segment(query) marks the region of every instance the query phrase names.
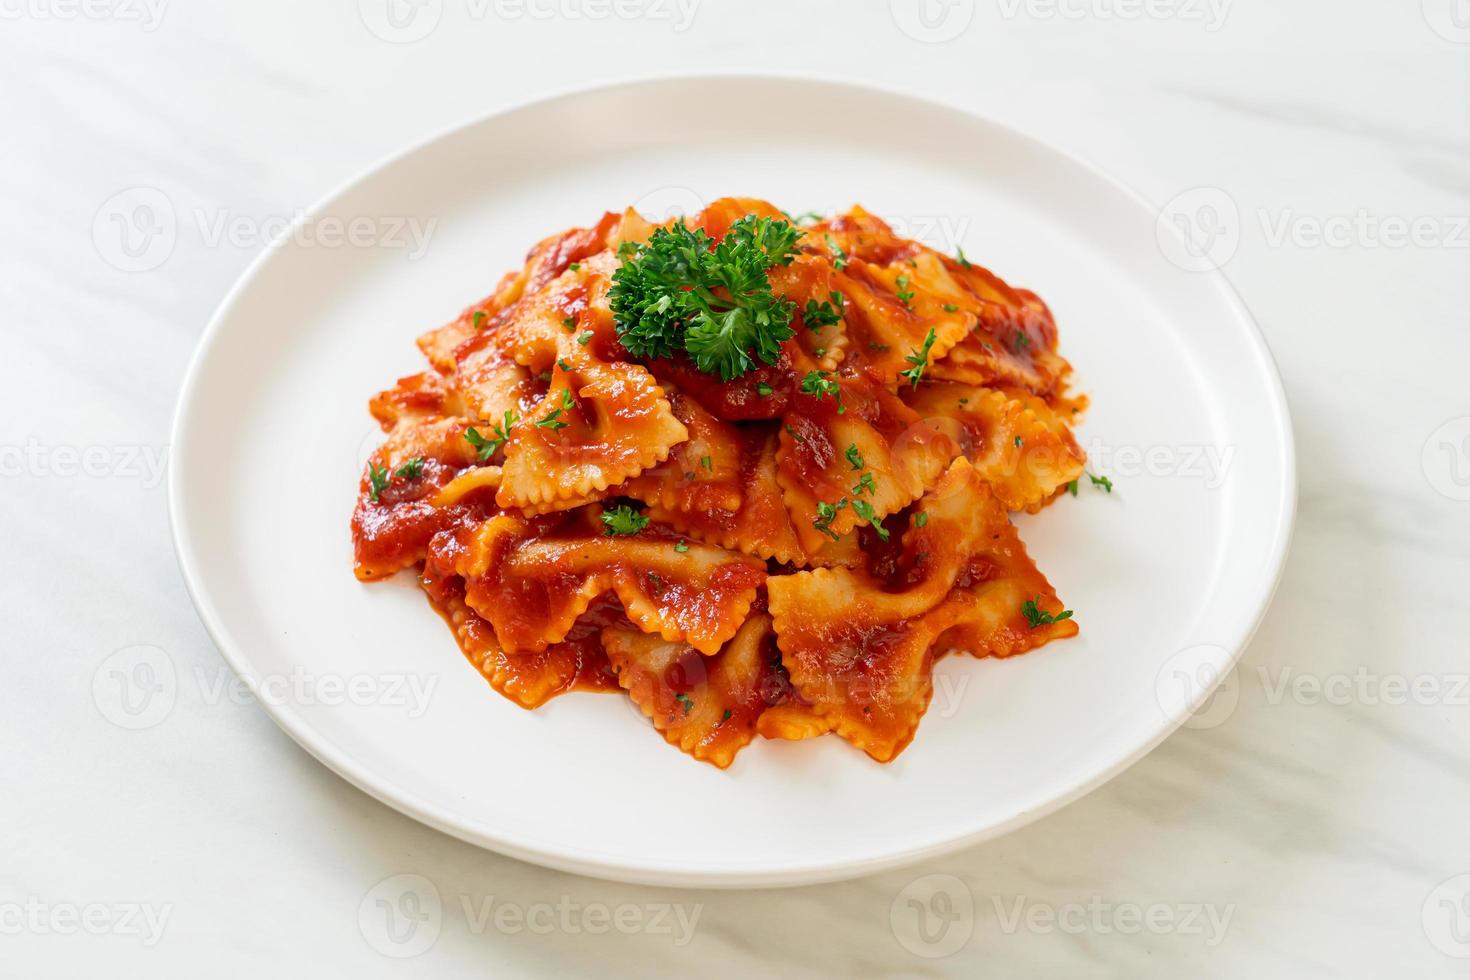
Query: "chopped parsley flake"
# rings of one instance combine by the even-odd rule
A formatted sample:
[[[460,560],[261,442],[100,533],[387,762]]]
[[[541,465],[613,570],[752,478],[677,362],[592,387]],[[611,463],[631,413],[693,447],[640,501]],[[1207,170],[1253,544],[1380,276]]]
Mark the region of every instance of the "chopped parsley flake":
[[[565,330],[571,331],[575,329],[576,325],[576,317],[568,316],[561,320],[561,324]]]
[[[586,346],[594,336],[593,331],[587,331],[580,334],[576,337],[576,340],[579,345]]]
[[[929,517],[928,516],[927,511],[920,511],[915,518],[915,527],[921,528],[927,525]]]
[[[537,427],[546,428],[557,431],[568,426],[566,422],[559,420],[563,411],[567,411],[574,407],[575,402],[569,388],[562,388],[561,393],[561,406],[553,408],[545,418],[534,423]]]
[[[848,263],[848,255],[837,243],[829,233],[825,237],[826,243],[834,255],[833,268],[837,271],[842,271]]]
[[[1109,477],[1103,476],[1101,477],[1086,473],[1093,486],[1103,488],[1107,493],[1111,493],[1113,489],[1113,484]]]
[[[958,305],[951,303],[947,303],[943,305],[943,310],[948,313],[953,313],[958,312],[959,309]]]
[[[962,267],[967,269],[972,267],[972,263],[968,261],[965,255],[963,247],[957,246],[957,250],[956,254],[957,260]]]
[[[600,518],[606,529],[606,536],[625,536],[638,533],[650,523],[650,518],[640,513],[631,506],[623,505],[605,510]]]
[[[582,265],[578,262],[572,262],[568,267],[570,271],[575,272],[579,271]]]
[[[1026,601],[1022,606],[1022,611],[1026,618],[1031,629],[1035,629],[1043,625],[1048,625],[1072,618],[1073,613],[1070,609],[1054,615],[1038,608],[1037,601],[1042,597],[1038,594],[1034,599]]]
[[[424,456],[417,456],[403,463],[394,473],[395,476],[411,480],[419,478],[422,474],[425,462]]]
[[[817,517],[813,520],[812,525],[815,529],[836,541],[840,540],[840,536],[829,527],[839,512],[848,506],[848,500],[844,497],[835,505],[824,502],[817,502]]]
[[[712,471],[712,460],[709,454],[701,457],[700,463],[703,468],[709,471]]]
[[[859,496],[865,492],[872,496],[876,490],[873,474],[869,472],[863,474],[859,481],[852,489],[853,494]]]
[[[845,407],[842,403],[840,385],[825,372],[819,371],[811,371],[803,378],[800,388],[801,392],[814,396],[819,402],[825,395],[831,395],[837,405],[838,414],[845,414]]]
[[[896,284],[898,288],[897,297],[905,307],[910,307],[915,294],[913,291],[908,289],[911,282],[910,278],[906,275],[899,275],[896,280]]]
[[[675,543],[674,550],[679,553],[687,553],[689,550],[689,545],[684,541],[682,540]]]
[[[912,387],[916,389],[927,365],[930,351],[936,340],[936,334],[933,328],[930,328],[920,349],[906,356],[906,360],[912,367],[900,373],[900,376],[910,380]]]
[[[512,411],[507,410],[504,414],[503,424],[491,426],[491,430],[495,438],[487,440],[473,427],[466,428],[465,438],[477,452],[477,457],[480,462],[488,461],[508,439],[510,429],[519,421],[519,417]]]
[[[377,502],[382,491],[387,488],[390,480],[389,469],[385,466],[380,468],[376,464],[369,462],[369,478],[371,490],[371,500]]]
[[[886,542],[891,534],[882,526],[882,519],[876,516],[874,508],[866,499],[854,498],[851,503],[854,511],[858,516],[872,526],[881,540]]]
[[[694,705],[692,698],[687,693],[679,692],[675,697],[683,706],[683,713],[687,716],[691,711]]]
[[[813,299],[808,301],[803,314],[803,319],[809,329],[818,332],[822,327],[835,325],[841,321],[845,310],[844,299],[840,292],[833,290],[830,294],[831,300],[820,303]]]
[[[756,385],[756,391],[760,397],[768,397],[773,394],[773,388],[768,384],[764,382],[761,382]]]
[[[1078,480],[1073,480],[1066,484],[1066,491],[1075,498],[1078,494]]]
[[[473,326],[476,330],[480,329],[486,317],[486,313],[478,309],[473,315],[472,320]]]
[[[784,425],[785,430],[797,443],[806,443],[807,440],[796,432],[789,423]]]
[[[854,471],[864,469],[864,461],[856,444],[850,444],[845,451],[845,456]]]

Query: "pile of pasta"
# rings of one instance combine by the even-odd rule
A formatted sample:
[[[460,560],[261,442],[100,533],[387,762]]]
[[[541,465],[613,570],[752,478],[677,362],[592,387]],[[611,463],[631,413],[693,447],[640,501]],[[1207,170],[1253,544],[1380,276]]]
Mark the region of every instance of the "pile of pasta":
[[[793,261],[768,271],[774,292],[795,302],[797,312],[778,358],[728,382],[700,371],[684,356],[636,359],[622,345],[607,294],[623,256],[658,228],[630,210],[546,239],[482,301],[417,341],[431,366],[374,397],[369,407],[387,435],[363,474],[352,524],[358,578],[375,581],[411,567],[468,658],[497,692],[528,709],[570,690],[624,691],[672,746],[723,769],[753,738],[802,739],[833,733],[882,763],[908,746],[930,701],[934,662],[949,653],[1006,658],[1077,633],[1077,625],[1027,554],[1009,514],[1039,511],[1082,476],[1086,460],[1070,429],[1084,399],[1066,394],[1070,367],[1057,352],[1057,327],[1043,302],[976,265],[898,236],[879,218],[857,209],[805,226]],[[741,217],[784,215],[765,201],[725,198],[685,221],[717,240]],[[841,296],[837,322],[803,322],[802,309]],[[826,393],[804,391],[801,381],[815,370],[834,381]],[[615,531],[605,518],[612,508],[630,508],[637,520]]]

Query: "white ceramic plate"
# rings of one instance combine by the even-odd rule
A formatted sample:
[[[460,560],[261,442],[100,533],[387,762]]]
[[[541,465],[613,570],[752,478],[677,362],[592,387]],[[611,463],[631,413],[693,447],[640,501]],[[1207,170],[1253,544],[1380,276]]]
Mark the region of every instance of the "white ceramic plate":
[[[254,684],[279,725],[332,769],[388,804],[448,833],[510,855],[575,872],[637,882],[706,886],[786,885],[863,874],[978,841],[1031,821],[1104,782],[1161,741],[1232,665],[1269,603],[1288,544],[1296,494],[1288,410],[1269,354],[1248,313],[1218,273],[1186,272],[1166,256],[1179,245],[1143,201],[1075,159],[991,121],[911,98],[843,85],[790,79],[704,78],[635,83],[555,98],[467,125],[384,163],[321,204],[292,239],[264,254],[233,290],[207,329],[180,396],[173,443],[171,515],[183,573],[204,622],[232,667]],[[671,749],[621,696],[568,695],[530,713],[496,695],[467,663],[410,578],[365,587],[352,577],[348,521],[363,460],[377,440],[365,399],[397,377],[422,369],[412,339],[486,293],[540,237],[634,202],[655,215],[726,194],[766,197],[793,212],[862,203],[914,237],[967,254],[1051,303],[1080,387],[1094,397],[1080,437],[1117,491],[1082,490],[1020,526],[1031,552],[1082,625],[1081,637],[1006,663],[949,658],[938,667],[935,700],[909,750],[883,767],[834,737],[799,743],[756,741],[724,773]],[[331,238],[332,222],[363,218],[355,246]],[[433,688],[425,709],[396,679],[408,675]],[[433,228],[421,255],[397,220]]]

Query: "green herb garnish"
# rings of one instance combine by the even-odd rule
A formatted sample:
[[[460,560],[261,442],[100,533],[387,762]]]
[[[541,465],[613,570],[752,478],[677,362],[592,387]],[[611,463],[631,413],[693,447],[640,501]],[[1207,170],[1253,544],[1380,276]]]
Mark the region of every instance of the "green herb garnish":
[[[606,529],[606,536],[625,536],[638,533],[650,523],[650,518],[630,506],[622,505],[602,511],[600,518]]]
[[[369,476],[372,501],[377,502],[382,491],[386,489],[390,481],[390,473],[386,466],[380,468],[376,464],[369,462]]]
[[[609,298],[622,344],[638,357],[669,357],[681,349],[687,352],[699,370],[730,380],[755,368],[756,359],[773,365],[779,357],[781,343],[793,335],[790,325],[796,304],[773,293],[767,269],[792,262],[801,232],[787,222],[750,215],[737,221],[717,245],[704,231],[679,224],[656,230],[647,244],[625,258],[614,276]]]
[[[900,376],[909,379],[915,390],[928,364],[928,357],[931,349],[936,340],[936,334],[934,329],[930,328],[920,349],[906,356],[906,360],[912,367],[900,373]]]
[[[1043,625],[1048,625],[1072,618],[1073,613],[1070,609],[1054,615],[1038,608],[1037,601],[1042,597],[1038,594],[1034,599],[1026,601],[1022,606],[1022,611],[1026,618],[1031,629],[1035,629]]]

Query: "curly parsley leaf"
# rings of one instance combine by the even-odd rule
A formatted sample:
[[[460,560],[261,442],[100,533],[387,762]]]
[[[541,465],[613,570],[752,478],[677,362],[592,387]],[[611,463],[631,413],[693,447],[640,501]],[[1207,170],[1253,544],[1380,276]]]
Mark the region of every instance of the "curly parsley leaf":
[[[424,457],[418,456],[404,462],[398,469],[394,471],[394,476],[410,480],[419,478],[422,474],[425,463]]]
[[[802,232],[786,221],[750,215],[737,221],[717,244],[704,231],[677,224],[656,230],[647,244],[624,256],[608,296],[621,342],[632,354],[645,357],[668,357],[682,349],[689,354],[698,369],[727,381],[754,369],[757,359],[773,365],[779,357],[781,343],[791,336],[795,303],[774,294],[767,270],[793,261]]]

